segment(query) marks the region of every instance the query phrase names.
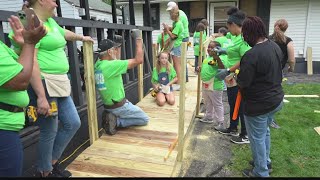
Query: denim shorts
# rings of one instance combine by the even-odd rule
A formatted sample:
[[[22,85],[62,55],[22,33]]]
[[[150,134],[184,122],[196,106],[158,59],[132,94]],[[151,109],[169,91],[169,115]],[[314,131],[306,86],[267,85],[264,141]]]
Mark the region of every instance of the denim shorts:
[[[173,47],[170,54],[174,56],[180,57],[181,55],[181,46],[177,46],[179,47]]]

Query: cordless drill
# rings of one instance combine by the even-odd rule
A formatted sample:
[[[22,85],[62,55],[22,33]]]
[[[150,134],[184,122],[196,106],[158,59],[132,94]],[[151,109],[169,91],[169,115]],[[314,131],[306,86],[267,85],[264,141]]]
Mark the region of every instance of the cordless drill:
[[[28,117],[29,122],[32,123],[36,122],[38,118],[37,109],[37,108],[33,106],[29,106],[26,108],[26,112]],[[57,105],[55,101],[53,101],[50,103],[51,107],[49,110],[49,116],[54,116],[58,115],[58,110]]]

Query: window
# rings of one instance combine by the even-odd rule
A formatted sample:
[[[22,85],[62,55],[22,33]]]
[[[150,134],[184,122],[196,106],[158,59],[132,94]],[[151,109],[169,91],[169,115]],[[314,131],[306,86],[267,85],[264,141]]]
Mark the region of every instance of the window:
[[[153,26],[154,30],[159,30],[160,28],[160,12],[159,3],[155,3],[157,4],[150,4],[150,8],[151,22],[151,26],[152,28]]]

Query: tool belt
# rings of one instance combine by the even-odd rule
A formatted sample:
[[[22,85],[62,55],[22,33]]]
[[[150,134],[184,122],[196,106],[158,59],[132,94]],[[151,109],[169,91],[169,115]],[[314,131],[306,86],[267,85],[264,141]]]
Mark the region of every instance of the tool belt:
[[[126,98],[124,98],[124,99],[120,101],[115,103],[112,105],[104,105],[104,108],[107,109],[114,109],[120,107],[124,105],[126,101]]]
[[[0,109],[11,112],[16,113],[20,112],[24,112],[24,108],[23,108],[16,106],[0,102]]]

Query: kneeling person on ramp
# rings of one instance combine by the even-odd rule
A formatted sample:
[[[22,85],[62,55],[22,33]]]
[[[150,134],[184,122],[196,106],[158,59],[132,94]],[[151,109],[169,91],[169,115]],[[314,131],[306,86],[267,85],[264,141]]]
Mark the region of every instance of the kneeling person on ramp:
[[[134,59],[123,60],[119,60],[121,53],[121,39],[117,35],[112,38],[102,40],[98,45],[99,49],[99,58],[95,64],[95,74],[96,86],[99,91],[101,97],[103,101],[105,110],[102,115],[102,126],[105,130],[107,134],[112,135],[116,134],[118,126],[119,127],[140,126],[148,124],[149,118],[143,110],[137,106],[134,105],[129,101],[125,98],[125,93],[122,78],[122,74],[126,73],[128,69],[132,69],[138,65],[143,63],[144,57],[144,53],[142,48],[143,44],[142,39],[142,34],[140,30],[134,29],[132,31],[132,35],[136,40],[136,54]]]

